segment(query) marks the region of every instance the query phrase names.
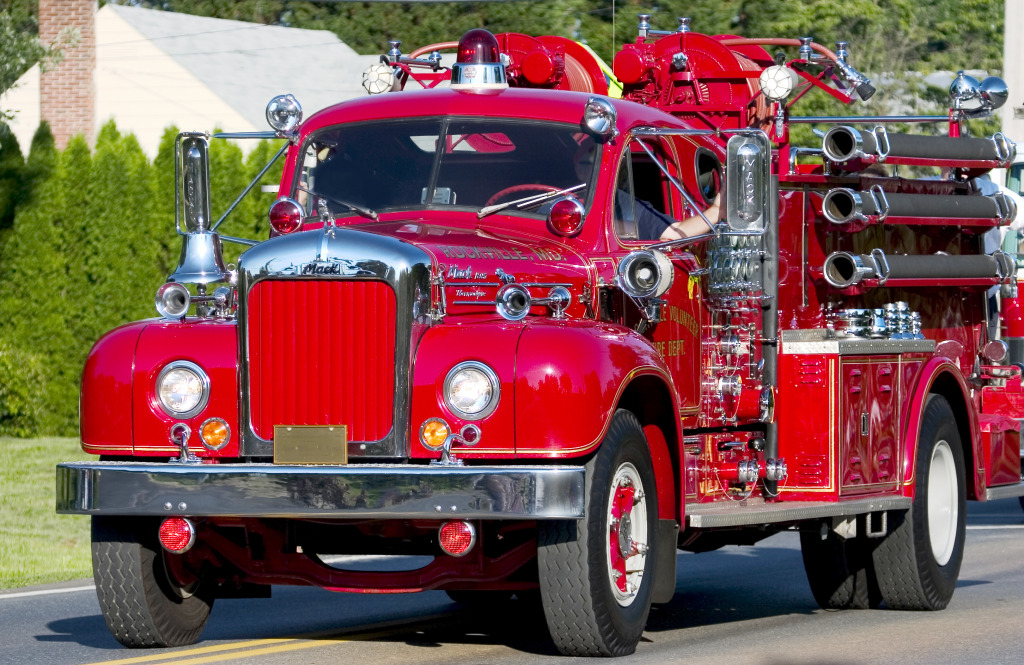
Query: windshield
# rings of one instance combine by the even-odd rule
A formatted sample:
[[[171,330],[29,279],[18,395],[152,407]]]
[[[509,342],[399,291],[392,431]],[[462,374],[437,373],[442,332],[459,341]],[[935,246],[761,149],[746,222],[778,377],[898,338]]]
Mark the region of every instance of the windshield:
[[[325,199],[333,215],[343,217],[359,213],[337,202],[343,202],[378,212],[397,209],[458,207],[478,211],[482,208],[539,194],[585,185],[573,193],[588,208],[598,150],[596,143],[576,125],[518,120],[474,118],[434,118],[350,124],[328,128],[311,136],[304,151],[297,197],[309,214],[316,214],[318,198]],[[546,205],[527,209],[511,206],[502,213],[533,216],[546,214]]]

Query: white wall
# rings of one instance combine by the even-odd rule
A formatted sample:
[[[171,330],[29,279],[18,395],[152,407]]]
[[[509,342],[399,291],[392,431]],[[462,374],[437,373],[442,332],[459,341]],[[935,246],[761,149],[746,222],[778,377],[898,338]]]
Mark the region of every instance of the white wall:
[[[36,64],[20,78],[13,88],[4,93],[0,102],[0,108],[15,111],[14,119],[8,122],[18,142],[23,154],[28,154],[32,138],[40,122],[40,67]]]
[[[1018,155],[1024,155],[1024,2],[1020,0],[1005,0],[1003,79],[1007,82],[1009,97],[1001,112],[1003,133],[1019,144]]]
[[[173,124],[183,131],[209,131],[217,127],[232,131],[252,131],[266,127],[255,127],[216,95],[205,85],[120,17],[106,5],[97,14],[96,128],[113,117],[121,133],[134,132],[147,156],[154,157],[164,129]]]

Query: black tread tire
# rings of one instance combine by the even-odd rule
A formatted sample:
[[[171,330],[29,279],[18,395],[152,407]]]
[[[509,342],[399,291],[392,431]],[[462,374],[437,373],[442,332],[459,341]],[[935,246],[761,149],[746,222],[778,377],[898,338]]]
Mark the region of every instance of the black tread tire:
[[[614,414],[609,430],[596,454],[586,465],[586,498],[585,517],[581,520],[541,521],[539,528],[538,557],[540,592],[548,628],[557,649],[564,655],[593,656],[621,656],[633,653],[642,635],[651,606],[655,563],[657,559],[657,491],[647,442],[640,424],[631,412],[620,410]],[[640,586],[633,603],[624,607],[617,602],[610,586],[606,548],[609,540],[609,526],[606,513],[612,482],[618,469],[627,461],[637,469],[646,496],[648,549]]]
[[[813,595],[820,608],[833,610],[856,609],[868,609],[877,607],[881,600],[874,574],[871,556],[863,537],[844,539],[829,527],[826,537],[822,539],[820,530],[804,530],[800,532],[801,551],[806,574]],[[863,518],[858,517],[858,532],[863,528]]]
[[[954,414],[947,400],[940,395],[930,395],[923,413],[916,461],[915,494],[910,510],[890,512],[890,532],[878,544],[873,554],[875,570],[881,594],[887,608],[902,610],[940,610],[947,606],[955,589],[963,556],[966,528],[965,466],[961,442]],[[933,452],[940,441],[945,441],[950,449],[955,469],[958,513],[952,551],[946,564],[940,566],[931,547],[928,519],[928,484]]]
[[[92,553],[94,577],[100,608],[108,628],[117,641],[128,648],[169,647],[194,644],[206,624],[214,599],[204,596],[200,587],[183,596],[168,579],[164,562],[164,553],[157,540],[159,522],[153,520],[109,517],[92,517]]]
[[[1019,496],[1021,497],[1018,497],[1019,502],[1023,510],[1024,508],[1024,496]]]

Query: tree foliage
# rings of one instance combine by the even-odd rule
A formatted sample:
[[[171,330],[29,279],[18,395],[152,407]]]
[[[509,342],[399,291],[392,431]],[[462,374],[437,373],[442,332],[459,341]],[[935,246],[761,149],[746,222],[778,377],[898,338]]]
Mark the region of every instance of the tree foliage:
[[[80,136],[72,139],[65,151],[58,151],[45,124],[36,135],[27,160],[17,159],[18,171],[24,179],[6,243],[0,247],[0,434],[19,436],[47,434],[74,435],[78,425],[78,394],[82,368],[92,344],[105,332],[126,322],[152,317],[155,290],[176,267],[181,245],[174,229],[174,187],[173,144],[177,129],[167,129],[157,158],[150,163],[133,135],[122,135],[112,120],[99,131],[94,151]],[[240,149],[232,144],[215,140],[211,146],[211,185],[215,216],[219,216],[279,149],[278,142],[262,141],[245,160]],[[258,186],[239,205],[219,230],[229,235],[257,239],[267,237],[266,211],[276,194],[260,192]],[[261,180],[265,185],[280,180],[280,160]],[[228,245],[227,261],[236,261],[242,247]]]

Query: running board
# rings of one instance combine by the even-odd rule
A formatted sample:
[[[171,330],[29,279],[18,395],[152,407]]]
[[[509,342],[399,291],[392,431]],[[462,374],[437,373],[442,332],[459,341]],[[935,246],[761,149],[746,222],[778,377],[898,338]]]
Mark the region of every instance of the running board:
[[[766,503],[762,500],[724,501],[706,504],[692,504],[685,506],[689,528],[708,528],[759,525],[787,522],[795,522],[828,517],[844,516],[892,510],[905,510],[911,507],[912,499],[904,497],[877,497],[868,499],[857,499],[838,502],[788,502]]]
[[[1016,484],[987,488],[985,492],[985,500],[992,500],[1024,496],[1024,482]]]

